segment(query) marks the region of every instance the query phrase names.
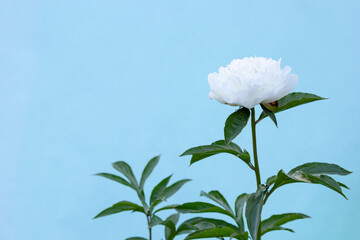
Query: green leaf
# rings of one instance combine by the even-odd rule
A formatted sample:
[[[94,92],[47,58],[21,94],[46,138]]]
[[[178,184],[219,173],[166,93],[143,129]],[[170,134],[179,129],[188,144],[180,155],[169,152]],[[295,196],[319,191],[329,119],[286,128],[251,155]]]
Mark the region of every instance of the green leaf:
[[[127,163],[123,161],[119,161],[112,164],[114,168],[123,174],[130,182],[135,189],[138,189],[138,184],[136,179],[131,168]]]
[[[215,238],[225,237],[229,237],[231,236],[235,233],[237,233],[234,229],[226,227],[214,227],[214,228],[196,231],[188,235],[185,239],[185,240],[192,239]]]
[[[261,222],[261,234],[263,235],[268,232],[276,230],[285,230],[292,231],[291,229],[281,228],[280,226],[287,223],[295,220],[302,219],[310,218],[310,217],[304,214],[298,213],[284,213],[286,214],[274,215],[267,219]]]
[[[347,175],[351,173],[350,171],[346,170],[335,164],[324,163],[318,162],[310,162],[312,163],[307,163],[299,166],[291,170],[287,175],[291,175],[299,171],[310,174],[321,174],[340,175]]]
[[[160,156],[155,156],[157,157],[152,158],[148,163],[144,169],[142,174],[139,187],[141,191],[143,190],[146,180],[150,175],[158,163],[160,159]]]
[[[245,214],[247,221],[247,225],[252,239],[257,240],[258,238],[259,228],[260,226],[261,214],[263,206],[264,198],[264,189],[266,189],[262,186],[260,186],[256,193],[249,195],[246,206]]]
[[[192,180],[190,179],[184,179],[179,181],[178,181],[166,188],[161,195],[161,198],[166,200],[167,199],[171,197],[174,194],[186,183]]]
[[[144,208],[134,203],[127,201],[122,201],[115,204],[111,207],[106,209],[98,214],[98,215],[94,217],[94,219],[97,218],[121,212],[126,211],[140,212],[145,213]]]
[[[228,216],[233,217],[232,214],[225,210],[215,205],[209,203],[203,202],[188,202],[190,203],[185,203],[176,207],[175,209],[180,213],[218,213],[223,214]]]
[[[243,209],[245,204],[248,199],[249,195],[245,193],[238,196],[235,202],[235,209],[236,215],[235,220],[239,227],[242,232],[246,231],[245,230],[245,226],[243,216]]]
[[[151,218],[150,225],[150,227],[152,227],[162,224],[163,220],[159,217],[157,215],[153,215]]]
[[[274,192],[273,191],[281,186],[291,183],[301,182],[308,183],[320,184],[333,190],[337,192],[346,198],[346,197],[343,193],[339,184],[339,183],[329,176],[320,174],[314,175],[307,173],[302,172],[300,171],[292,172],[291,175],[287,174],[286,175],[282,169],[278,174],[274,185],[270,192]]]
[[[126,240],[147,240],[147,238],[139,237],[132,237],[125,239]]]
[[[180,225],[177,230],[176,234],[178,235],[182,234],[189,233],[195,230],[199,230],[199,228],[194,226],[197,223],[201,222],[201,219],[203,218],[195,217],[197,218],[192,218],[187,220],[180,224]]]
[[[270,186],[275,183],[276,179],[277,176],[276,175],[269,177],[266,181],[266,185],[269,186]]]
[[[153,213],[155,213],[166,210],[174,209],[178,206],[180,205],[178,204],[172,204],[170,205],[169,205],[162,207],[158,209]]]
[[[247,124],[248,120],[250,116],[250,112],[249,109],[245,108],[241,108],[235,112],[230,115],[227,119],[225,123],[224,131],[225,141],[226,145],[227,145],[235,138],[240,134],[242,130]]]
[[[189,220],[183,223],[189,225],[189,224],[195,227],[198,231],[195,232],[189,235],[184,239],[196,239],[210,237],[228,237],[235,233],[240,234],[237,230],[237,227],[222,220],[215,219],[209,218],[204,218],[198,217]],[[180,230],[181,230],[179,226],[178,232]]]
[[[292,183],[299,182],[299,180],[294,180],[296,179],[291,178],[282,170],[280,170],[277,175],[276,178],[273,188],[274,190],[279,187],[287,184]],[[273,191],[272,189],[271,191]]]
[[[117,182],[129,187],[136,190],[131,184],[121,177],[119,177],[119,176],[107,173],[97,173],[99,174],[95,174],[95,175],[104,177]]]
[[[234,212],[233,211],[224,197],[219,191],[211,191],[208,193],[201,191],[201,192],[200,196],[204,196],[214,201],[224,208],[227,212],[229,212],[231,216],[234,216]]]
[[[344,184],[340,182],[336,182],[340,185],[339,186],[347,189],[351,189],[349,187]]]
[[[249,165],[250,163],[250,156],[248,152],[246,150],[244,151],[236,144],[232,142],[228,143],[230,144],[225,144],[225,140],[220,140],[215,142],[210,145],[205,145],[192,148],[191,148],[184,152],[181,156],[190,155],[192,155],[191,164],[213,155],[221,153],[228,153],[233,155],[239,158]]]
[[[276,127],[278,127],[276,118],[274,113],[265,106],[262,104],[260,104],[260,105],[263,110],[263,112],[265,112],[267,116],[269,116],[271,120],[275,123]]]
[[[150,205],[153,205],[154,202],[160,198],[162,192],[166,189],[168,182],[169,182],[172,175],[170,175],[164,179],[158,184],[156,185],[152,191],[150,199]]]
[[[324,175],[314,176],[310,174],[304,174],[311,182],[312,183],[320,184],[329,188],[340,194],[346,199],[348,198],[343,194],[343,193],[341,188],[337,182],[332,178],[330,176]]]
[[[277,113],[297,106],[315,101],[322,100],[326,99],[313,94],[297,92],[293,92],[278,100],[278,107],[277,109],[273,111],[273,113]],[[263,111],[257,121],[258,122],[267,117],[268,115]]]
[[[176,225],[179,219],[180,214],[174,214],[172,215],[171,215],[162,223],[165,227],[165,239],[168,240],[173,240],[176,235]]]

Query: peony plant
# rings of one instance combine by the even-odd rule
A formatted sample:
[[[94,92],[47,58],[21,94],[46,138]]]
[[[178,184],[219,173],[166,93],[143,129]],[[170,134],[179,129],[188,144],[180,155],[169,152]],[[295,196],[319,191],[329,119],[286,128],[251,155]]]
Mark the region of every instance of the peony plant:
[[[352,173],[335,164],[316,162],[307,163],[296,167],[288,172],[281,170],[276,174],[262,181],[257,153],[256,132],[256,125],[268,116],[278,126],[275,114],[300,105],[325,99],[314,94],[295,92],[291,93],[298,83],[298,76],[291,73],[291,68],[287,66],[281,70],[280,64],[281,60],[277,61],[260,57],[245,58],[233,60],[227,67],[220,67],[218,72],[209,74],[208,79],[210,87],[209,99],[215,99],[223,104],[240,107],[226,119],[224,130],[224,139],[211,144],[192,148],[184,152],[181,156],[191,155],[191,164],[220,153],[230,154],[242,160],[249,169],[254,173],[256,181],[256,191],[250,194],[244,193],[239,195],[234,204],[234,208],[231,208],[224,196],[218,191],[212,191],[208,193],[201,192],[202,195],[217,203],[217,205],[205,202],[190,202],[175,207],[181,213],[218,213],[232,218],[232,223],[217,219],[204,219],[206,226],[189,234],[185,239],[217,238],[222,239],[226,238],[247,240],[250,236],[252,240],[260,240],[263,235],[269,232],[277,230],[285,230],[293,232],[293,230],[283,227],[285,223],[299,219],[310,218],[306,215],[299,213],[283,213],[274,215],[263,221],[261,217],[262,210],[268,199],[278,188],[291,183],[301,183],[320,184],[346,197],[341,188],[349,188],[344,184],[336,181],[330,175],[338,175],[343,176]],[[247,125],[250,118],[252,138],[252,159],[247,151],[241,148],[233,141]],[[255,107],[260,104],[262,111],[256,120]],[[245,209],[245,219],[242,213]]]
[[[220,191],[214,190],[207,193],[202,191],[201,195],[212,201],[213,203],[199,201],[168,205],[161,208],[157,207],[180,189],[189,179],[181,180],[169,186],[170,175],[154,187],[148,201],[144,193],[144,186],[147,179],[159,161],[159,156],[155,157],[149,161],[143,171],[140,181],[138,182],[129,165],[123,161],[114,163],[113,167],[125,176],[127,180],[119,176],[107,173],[99,173],[98,175],[120,183],[133,189],[137,194],[141,204],[134,203],[127,201],[121,201],[99,213],[95,218],[101,217],[125,211],[139,212],[145,215],[149,234],[148,238],[142,237],[131,237],[126,240],[152,240],[152,227],[162,225],[164,229],[164,240],[172,240],[182,234],[187,234],[185,239],[223,239],[227,238],[245,240],[250,239],[259,240],[268,232],[280,230],[294,231],[282,225],[295,220],[309,218],[306,214],[298,213],[284,213],[276,214],[267,219],[262,219],[262,210],[271,195],[279,188],[285,185],[295,183],[305,183],[322,185],[338,193],[346,198],[343,189],[349,189],[346,185],[334,179],[330,175],[344,176],[352,173],[335,164],[320,162],[312,162],[300,165],[287,172],[283,170],[263,181],[260,172],[259,160],[257,155],[256,126],[264,119],[268,117],[277,125],[276,114],[283,111],[308,103],[326,99],[313,94],[297,92],[292,92],[298,84],[298,75],[291,73],[290,66],[280,67],[281,60],[277,61],[261,57],[249,57],[251,58],[235,59],[226,67],[220,67],[218,72],[209,74],[208,79],[210,87],[209,99],[214,99],[223,104],[238,107],[225,121],[224,132],[224,138],[208,145],[204,145],[188,149],[180,156],[191,156],[190,165],[217,154],[224,153],[230,154],[242,161],[255,176],[256,190],[252,193],[240,193],[232,208]],[[250,120],[252,139],[252,157],[247,150],[237,145],[234,140],[243,130]],[[196,216],[178,224],[180,214],[190,214],[216,213],[226,216],[231,222],[219,219]],[[176,210],[176,212],[163,220],[158,214],[165,210]],[[259,107],[263,110],[256,119],[255,107]]]
[[[126,240],[152,240],[152,229],[156,226],[161,225],[165,225],[165,239],[169,240],[174,238],[175,236],[189,232],[187,228],[180,226],[180,230],[175,233],[171,231],[172,229],[172,223],[178,220],[179,216],[178,214],[170,215],[166,220],[162,220],[158,215],[159,212],[176,207],[178,205],[171,205],[164,207],[157,207],[162,203],[179,191],[182,186],[191,179],[186,179],[180,180],[168,186],[170,180],[172,175],[165,178],[161,181],[152,189],[150,197],[146,198],[144,191],[144,188],[146,181],[157,165],[160,159],[160,155],[149,160],[142,173],[140,181],[137,180],[130,165],[123,161],[116,162],[112,164],[113,168],[120,172],[126,179],[117,175],[109,173],[98,173],[97,175],[119,183],[132,189],[137,193],[140,204],[124,200],[118,202],[102,211],[94,217],[94,219],[114,214],[128,211],[141,213],[145,216],[149,235],[148,238],[136,236],[127,238]]]

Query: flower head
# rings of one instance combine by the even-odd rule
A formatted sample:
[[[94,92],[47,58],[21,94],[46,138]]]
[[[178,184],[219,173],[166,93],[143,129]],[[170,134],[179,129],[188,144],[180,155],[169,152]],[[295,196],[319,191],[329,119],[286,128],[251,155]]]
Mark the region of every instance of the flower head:
[[[295,74],[291,74],[291,69],[288,65],[282,69],[280,67],[281,58],[277,61],[270,58],[269,59],[262,57],[248,57],[241,59],[235,59],[226,67],[220,67],[218,72],[215,72],[208,75],[208,80],[210,87],[209,99],[215,99],[221,103],[236,106],[242,106],[251,109],[256,105],[262,103],[269,103],[280,99],[292,91],[298,85],[298,76]]]

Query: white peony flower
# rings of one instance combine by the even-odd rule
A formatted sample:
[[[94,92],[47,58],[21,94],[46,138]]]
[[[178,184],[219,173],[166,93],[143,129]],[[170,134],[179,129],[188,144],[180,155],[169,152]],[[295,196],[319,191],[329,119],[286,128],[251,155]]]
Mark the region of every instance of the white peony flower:
[[[291,67],[287,66],[283,69],[280,68],[281,58],[277,61],[270,58],[269,59],[262,57],[248,57],[241,59],[235,59],[226,67],[219,67],[219,73],[215,72],[208,75],[208,80],[210,87],[209,99],[215,99],[221,103],[236,106],[242,106],[251,109],[256,105],[262,103],[269,103],[280,99],[292,91],[298,85],[298,76],[295,74],[291,74]]]

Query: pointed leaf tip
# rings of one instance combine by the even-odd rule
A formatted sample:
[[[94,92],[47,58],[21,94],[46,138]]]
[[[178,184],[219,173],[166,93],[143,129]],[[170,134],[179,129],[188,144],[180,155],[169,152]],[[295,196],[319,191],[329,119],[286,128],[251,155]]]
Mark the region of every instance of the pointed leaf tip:
[[[276,126],[277,128],[278,126],[277,121],[274,113],[272,112],[274,111],[269,110],[267,107],[262,104],[260,104],[260,105],[263,110],[270,118],[274,123]]]
[[[142,174],[139,187],[141,192],[143,190],[145,183],[147,179],[153,171],[156,166],[158,163],[160,159],[160,155],[159,155],[149,160],[149,161],[145,167]]]
[[[230,115],[227,119],[225,123],[224,132],[225,142],[227,146],[234,138],[235,138],[240,134],[242,130],[247,124],[248,120],[250,116],[250,110],[247,108],[241,108],[235,112]]]

